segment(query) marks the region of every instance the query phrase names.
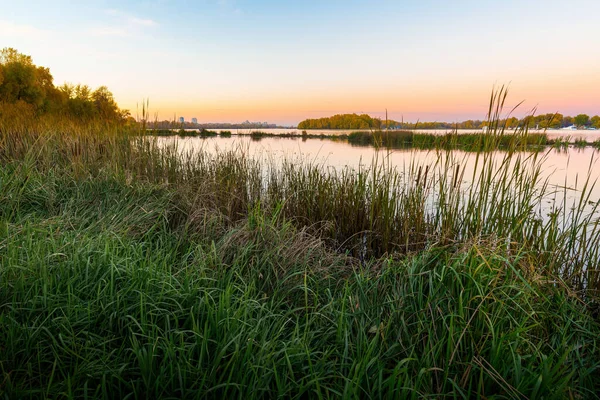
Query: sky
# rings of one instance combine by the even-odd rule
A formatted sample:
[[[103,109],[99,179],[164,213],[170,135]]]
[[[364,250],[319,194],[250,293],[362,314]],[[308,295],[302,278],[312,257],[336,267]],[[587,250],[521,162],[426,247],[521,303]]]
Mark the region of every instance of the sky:
[[[493,87],[509,85],[509,104],[524,101],[516,116],[537,107],[537,113],[560,112],[567,115],[600,113],[600,0],[541,1],[525,0],[409,0],[298,0],[172,0],[26,1],[0,0],[0,48],[12,47],[33,57],[35,64],[49,67],[57,85],[67,82],[87,84],[92,87],[109,86],[121,108],[129,109],[135,117],[143,102],[148,100],[153,118],[196,117],[201,122],[265,121],[291,126],[306,118],[316,118],[341,113],[365,113],[383,117],[387,108],[390,120],[455,122],[470,119],[484,119]]]

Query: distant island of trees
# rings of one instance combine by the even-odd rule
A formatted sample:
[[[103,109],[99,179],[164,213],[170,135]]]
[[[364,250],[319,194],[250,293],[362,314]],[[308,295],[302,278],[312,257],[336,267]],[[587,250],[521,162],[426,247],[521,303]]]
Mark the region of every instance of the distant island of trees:
[[[306,119],[298,124],[298,129],[343,129],[348,130],[359,129],[382,129],[387,127],[393,129],[481,129],[486,125],[486,121],[478,120],[469,120],[456,123],[440,122],[419,122],[415,123],[407,122],[400,122],[392,120],[385,121],[378,118],[374,118],[366,114],[338,114],[333,116],[315,119]],[[600,116],[596,115],[590,118],[587,114],[580,114],[574,117],[568,116],[564,116],[558,112],[554,114],[543,114],[530,116],[520,119],[513,117],[501,121],[509,128],[514,128],[526,126],[530,128],[549,129],[558,129],[571,126],[575,126],[579,128],[593,128],[600,129]]]

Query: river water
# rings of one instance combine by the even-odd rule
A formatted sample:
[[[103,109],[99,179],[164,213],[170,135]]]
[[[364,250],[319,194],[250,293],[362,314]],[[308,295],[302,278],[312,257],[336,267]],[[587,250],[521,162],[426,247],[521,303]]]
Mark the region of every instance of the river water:
[[[600,139],[600,130],[579,130],[557,129],[539,130],[529,129],[529,133],[546,133],[550,139],[563,138],[569,138],[573,141],[577,139],[583,139],[592,142]],[[295,128],[272,128],[270,129],[254,128],[252,129],[209,129],[216,132],[228,131],[234,134],[249,134],[258,131],[276,135],[301,135],[303,131]],[[460,129],[456,130],[446,129],[418,129],[410,131],[417,133],[426,133],[440,135],[453,132],[460,134],[467,133],[481,133],[482,129]],[[313,129],[305,131],[312,135],[319,135],[332,136],[347,135],[356,131],[368,131],[368,129],[338,130],[326,130]],[[197,129],[185,129],[189,131],[197,131]],[[506,130],[509,133],[514,131]]]
[[[463,187],[468,188],[476,175],[477,153],[459,151],[397,150],[378,150],[372,147],[351,145],[345,141],[334,141],[330,139],[313,139],[265,137],[257,141],[248,136],[234,136],[227,138],[220,137],[196,138],[162,137],[158,139],[162,145],[175,144],[180,152],[201,151],[212,153],[227,151],[240,151],[271,166],[280,165],[282,160],[309,163],[325,168],[333,168],[339,170],[345,168],[357,169],[371,166],[373,162],[384,163],[389,167],[396,168],[399,172],[408,171],[413,165],[428,166],[440,165],[444,158],[451,158],[451,164],[460,166]],[[549,149],[536,153],[523,152],[518,156],[522,159],[536,155],[542,164],[540,181],[548,183],[546,193],[559,193],[545,199],[547,211],[559,202],[561,206],[566,199],[569,207],[579,202],[584,184],[588,181],[587,190],[589,197],[584,208],[595,210],[596,204],[600,199],[600,184],[594,184],[600,177],[600,152],[592,147],[580,148],[571,147],[565,150]],[[507,154],[501,150],[490,154],[499,166]]]

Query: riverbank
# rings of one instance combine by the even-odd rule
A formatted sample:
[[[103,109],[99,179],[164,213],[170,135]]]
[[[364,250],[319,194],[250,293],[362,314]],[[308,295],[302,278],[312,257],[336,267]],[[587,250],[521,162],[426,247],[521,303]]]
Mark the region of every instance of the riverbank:
[[[552,218],[541,222],[531,207],[547,199],[540,177],[540,159],[508,148],[501,163],[480,151],[478,172],[471,191],[458,185],[463,169],[450,156],[433,165],[412,165],[401,172],[376,164],[366,170],[337,172],[314,165],[283,162],[278,168],[239,152],[183,154],[146,137],[128,136],[118,129],[39,130],[2,128],[0,142],[0,391],[10,398],[35,397],[248,397],[434,397],[454,395],[465,398],[501,396],[505,398],[594,397],[598,392],[600,354],[598,310],[600,236],[596,217],[568,204],[556,208]],[[590,182],[582,192],[580,204],[587,204]],[[433,192],[435,208],[427,207]]]

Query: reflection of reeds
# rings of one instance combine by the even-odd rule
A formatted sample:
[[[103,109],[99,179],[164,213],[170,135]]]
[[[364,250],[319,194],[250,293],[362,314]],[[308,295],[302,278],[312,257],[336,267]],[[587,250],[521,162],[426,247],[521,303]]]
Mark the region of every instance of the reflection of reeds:
[[[551,188],[541,175],[545,152],[520,153],[528,138],[510,139],[502,153],[489,152],[503,139],[502,128],[497,122],[504,92],[492,98],[490,138],[472,137],[472,146],[477,149],[473,170],[450,146],[437,148],[434,163],[413,161],[401,170],[392,168],[382,151],[368,168],[335,170],[308,162],[282,161],[281,165],[251,158],[245,149],[229,152],[188,152],[116,126],[85,126],[63,121],[0,120],[0,375],[0,388],[9,398],[74,396],[107,397],[286,397],[298,395],[309,397],[451,397],[586,397],[598,391],[599,326],[588,313],[600,291],[600,236],[591,173],[581,183],[574,203],[567,181],[562,189]],[[555,198],[548,217],[541,215],[538,207]]]
[[[590,143],[588,143],[585,139],[581,138],[577,138],[574,143],[574,147],[579,148],[583,148],[587,147]]]

